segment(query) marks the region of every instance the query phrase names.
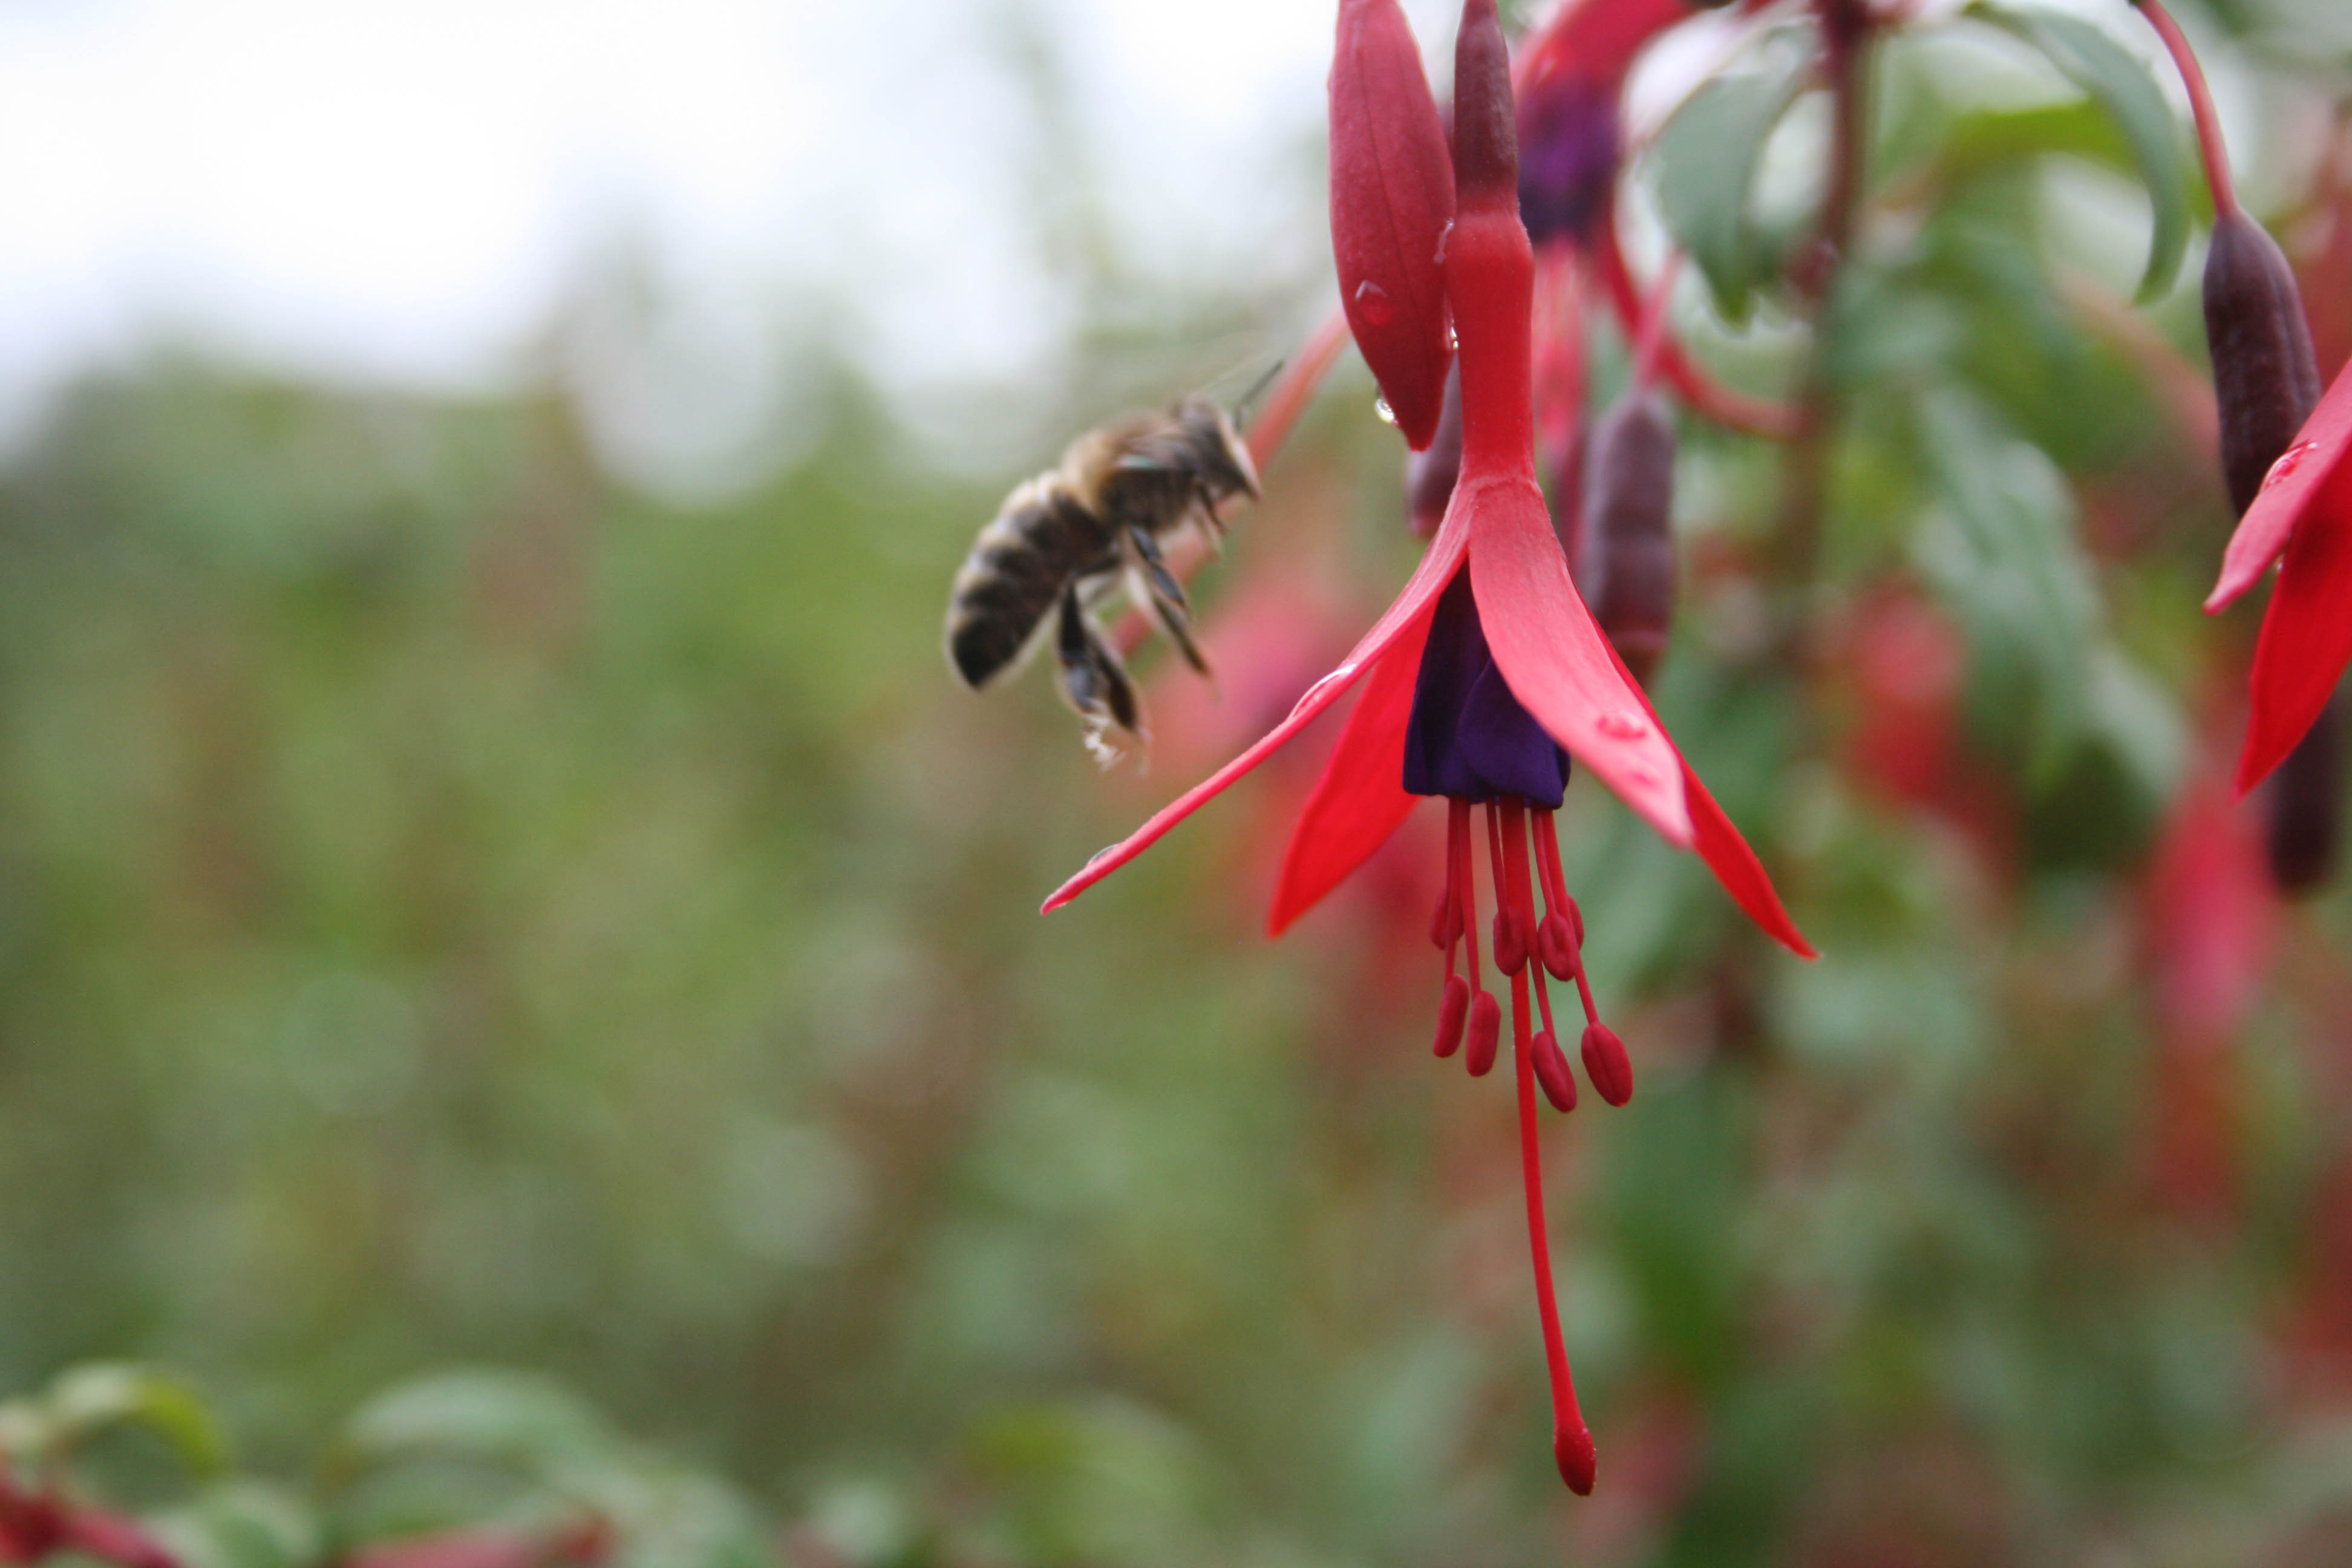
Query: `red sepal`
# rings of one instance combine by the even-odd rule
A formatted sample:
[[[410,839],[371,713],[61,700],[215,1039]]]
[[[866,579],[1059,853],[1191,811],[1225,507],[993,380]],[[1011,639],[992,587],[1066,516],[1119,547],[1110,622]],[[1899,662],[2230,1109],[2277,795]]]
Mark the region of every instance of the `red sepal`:
[[[1395,420],[1413,450],[1428,447],[1436,431],[1453,347],[1439,253],[1454,209],[1454,178],[1446,136],[1409,26],[1396,0],[1341,0],[1328,89],[1330,216],[1340,295],[1349,325]]]
[[[1420,661],[1433,616],[1426,612],[1408,626],[1378,660],[1360,696],[1288,841],[1267,922],[1268,935],[1277,936],[1364,862],[1400,826],[1419,798],[1402,788],[1404,743]]]

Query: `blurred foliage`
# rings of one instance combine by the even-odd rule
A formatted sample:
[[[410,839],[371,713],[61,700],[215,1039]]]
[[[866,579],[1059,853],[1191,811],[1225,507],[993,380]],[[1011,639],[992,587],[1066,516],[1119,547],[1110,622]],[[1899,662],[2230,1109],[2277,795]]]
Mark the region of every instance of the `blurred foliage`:
[[[2158,874],[2197,791],[2231,748],[2251,618],[2197,613],[2230,521],[2199,408],[2194,264],[2141,315],[2129,293],[2165,278],[2189,196],[2105,51],[2132,19],[2112,6],[2057,65],[1976,20],[1885,44],[1863,231],[1819,342],[1841,416],[1809,558],[1777,532],[1780,455],[1689,422],[1682,454],[1683,615],[1654,697],[1698,769],[1767,857],[1822,962],[1764,952],[1705,874],[1580,784],[1562,817],[1595,980],[1638,1063],[1633,1102],[1549,1122],[1566,1331],[1602,1452],[1600,1494],[1571,1501],[1549,1474],[1506,1094],[1426,1059],[1438,967],[1423,942],[1435,855],[1412,832],[1280,945],[1256,934],[1288,816],[1313,773],[1287,759],[1067,914],[1038,921],[1039,896],[1283,708],[1355,635],[1409,564],[1392,444],[1353,368],[1292,442],[1201,594],[1223,702],[1158,679],[1152,769],[1100,775],[1039,677],[979,700],[951,687],[936,650],[947,582],[978,523],[1060,444],[1040,436],[977,477],[933,461],[901,415],[835,362],[800,364],[825,425],[780,472],[729,500],[668,501],[611,477],[562,385],[476,401],[333,391],[167,359],[81,386],[0,479],[0,1456],[132,1510],[194,1567],[547,1568],[562,1562],[863,1568],[996,1564],[2338,1563],[2352,1555],[2352,999],[2340,893],[2247,927],[2210,883]],[[2316,302],[2351,289],[2345,59],[2280,48],[2283,23],[2251,3],[2221,11],[2281,165],[2264,195]],[[1682,324],[1735,380],[1787,381],[1802,353],[1771,206],[1691,199],[1673,135],[1635,173],[1664,216],[1714,215]],[[1072,429],[1132,384],[1134,301],[1108,299],[1078,355]],[[2253,994],[2221,1037],[2186,1031],[2172,985],[2242,938]],[[1795,84],[1738,79],[1693,110],[1803,142]],[[1793,599],[1819,647],[1790,660],[1773,629]],[[1240,320],[1234,301],[1189,301],[1157,319]]]

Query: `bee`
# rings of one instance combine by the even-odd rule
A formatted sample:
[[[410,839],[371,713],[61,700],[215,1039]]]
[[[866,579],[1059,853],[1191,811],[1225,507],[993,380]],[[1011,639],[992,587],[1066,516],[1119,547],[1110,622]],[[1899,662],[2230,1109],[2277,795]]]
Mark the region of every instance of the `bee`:
[[[1258,479],[1249,452],[1222,406],[1197,395],[1182,398],[1162,412],[1131,415],[1086,433],[1069,445],[1055,468],[1019,484],[978,537],[953,584],[946,626],[946,652],[959,678],[982,690],[1019,668],[1050,632],[1064,696],[1086,725],[1087,748],[1107,763],[1120,754],[1113,731],[1141,739],[1141,713],[1132,683],[1096,616],[1096,606],[1122,585],[1130,602],[1146,609],[1192,669],[1206,675],[1208,667],[1191,634],[1188,601],[1163,555],[1163,542],[1190,527],[1219,547],[1226,526],[1219,506],[1236,496],[1259,497]]]

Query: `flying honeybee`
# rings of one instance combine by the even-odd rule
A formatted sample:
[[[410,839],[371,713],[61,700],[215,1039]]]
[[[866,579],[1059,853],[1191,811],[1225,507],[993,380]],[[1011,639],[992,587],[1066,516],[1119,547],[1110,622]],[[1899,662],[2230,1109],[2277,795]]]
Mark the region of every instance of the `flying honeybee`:
[[[1253,459],[1225,412],[1213,400],[1187,396],[1162,412],[1129,416],[1089,431],[1067,447],[1057,467],[1016,486],[994,519],[982,530],[953,585],[946,628],[948,657],[962,681],[979,690],[1017,669],[1050,630],[1065,696],[1086,724],[1088,747],[1108,761],[1118,755],[1110,731],[1140,736],[1140,711],[1132,684],[1095,616],[1096,605],[1122,585],[1131,602],[1147,609],[1195,671],[1208,668],[1190,634],[1187,597],[1163,558],[1162,542],[1188,528],[1198,529],[1213,547],[1226,527],[1218,507],[1236,495],[1259,496]]]

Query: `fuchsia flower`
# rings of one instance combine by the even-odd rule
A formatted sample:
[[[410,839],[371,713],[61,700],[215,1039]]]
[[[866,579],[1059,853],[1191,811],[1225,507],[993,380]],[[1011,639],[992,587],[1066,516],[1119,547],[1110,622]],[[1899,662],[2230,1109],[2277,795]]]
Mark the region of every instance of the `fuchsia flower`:
[[[1564,886],[1552,817],[1575,757],[1673,844],[1697,851],[1750,918],[1800,955],[1811,956],[1754,855],[1676,750],[1579,597],[1536,479],[1531,399],[1532,247],[1519,217],[1517,144],[1508,55],[1492,0],[1466,0],[1457,49],[1452,156],[1454,220],[1444,238],[1442,300],[1458,337],[1463,447],[1459,478],[1436,534],[1404,591],[1336,669],[1315,685],[1272,731],[1091,863],[1045,900],[1050,912],[1109,875],[1265,759],[1359,683],[1363,688],[1286,853],[1269,925],[1277,933],[1364,862],[1425,795],[1448,799],[1446,883],[1432,933],[1447,956],[1436,1047],[1441,1057],[1463,1048],[1473,1074],[1490,1069],[1500,1040],[1501,1006],[1484,987],[1478,961],[1471,807],[1483,806],[1494,913],[1492,954],[1509,984],[1526,1205],[1555,1412],[1555,1457],[1570,1487],[1588,1492],[1595,1473],[1592,1440],[1578,1410],[1557,1319],[1544,1216],[1534,1088],[1568,1110],[1577,1090],[1554,1032],[1545,975],[1576,984],[1587,1017],[1580,1055],[1595,1089],[1612,1104],[1630,1096],[1633,1073],[1622,1045],[1599,1020],[1580,959],[1581,917]],[[1361,111],[1334,118],[1334,137],[1366,135],[1386,112],[1381,92],[1400,92],[1397,124],[1432,126],[1389,61],[1370,68],[1358,47],[1334,62],[1333,103],[1355,102]],[[1402,22],[1370,24],[1396,0],[1352,0],[1342,9],[1341,36],[1412,44]],[[1334,203],[1380,199],[1378,183],[1334,182]],[[1334,227],[1378,228],[1385,215],[1334,211]],[[1420,155],[1389,166],[1427,167]]]
[[[2235,783],[2241,796],[2261,782],[2288,755],[2318,719],[2352,658],[2352,366],[2347,366],[2266,476],[2225,552],[2220,580],[2204,607],[2216,612],[2252,586],[2274,562],[2280,567],[2259,636],[2251,680],[2252,718]]]

